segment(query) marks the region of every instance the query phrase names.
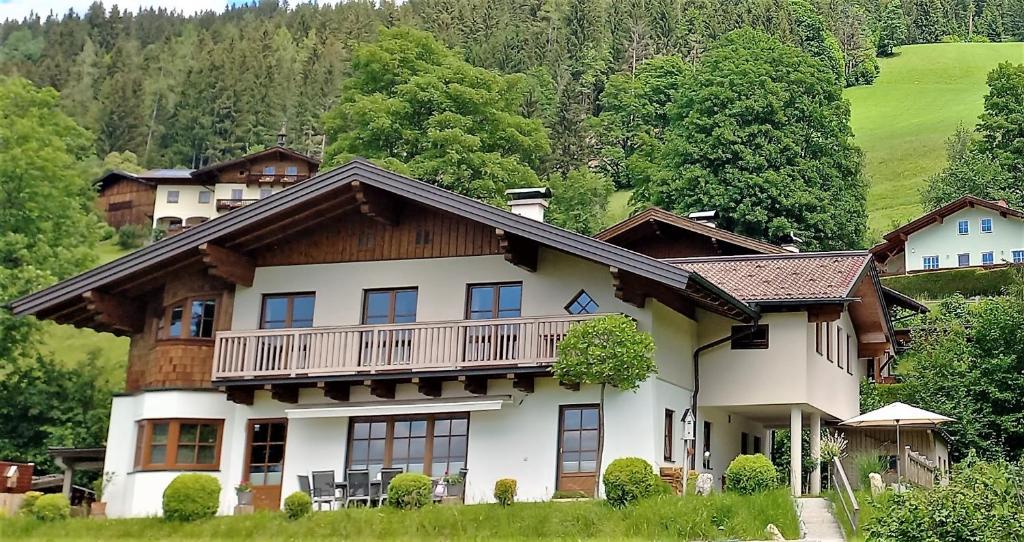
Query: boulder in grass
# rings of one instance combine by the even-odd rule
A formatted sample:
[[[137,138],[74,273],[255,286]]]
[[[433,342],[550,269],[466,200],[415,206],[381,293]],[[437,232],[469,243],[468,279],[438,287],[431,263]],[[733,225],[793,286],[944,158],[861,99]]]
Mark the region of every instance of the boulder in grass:
[[[780,530],[773,524],[769,524],[766,528],[766,532],[772,541],[782,541],[786,540]]]
[[[706,496],[710,494],[713,484],[713,476],[709,473],[702,473],[697,477],[696,488],[696,494]]]
[[[876,497],[882,493],[883,493],[885,489],[885,485],[880,474],[876,473],[870,473],[868,477],[870,484],[870,488],[872,497]]]

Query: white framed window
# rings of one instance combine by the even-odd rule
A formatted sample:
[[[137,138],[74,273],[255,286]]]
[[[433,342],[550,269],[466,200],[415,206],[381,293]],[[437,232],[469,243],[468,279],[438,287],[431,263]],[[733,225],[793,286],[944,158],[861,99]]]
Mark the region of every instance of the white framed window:
[[[298,170],[297,166],[287,166],[286,169],[286,175],[292,176],[297,175],[298,175]]]
[[[969,232],[969,220],[960,220],[957,224],[957,230],[959,235],[967,235]]]
[[[958,255],[958,267],[965,267],[970,266],[970,253],[962,253]]]
[[[244,199],[243,198],[243,190],[241,189],[232,189],[231,192],[231,199],[238,200]]]
[[[992,233],[993,229],[993,222],[991,218],[982,218],[980,224],[982,233]]]
[[[1013,263],[1024,263],[1024,250],[1013,250],[1012,253],[1012,259]]]
[[[932,256],[923,256],[923,269],[929,270],[938,269],[939,267],[939,257],[936,255]]]
[[[994,255],[991,251],[989,252],[982,252],[982,265],[994,265]]]
[[[266,198],[272,195],[272,193],[273,193],[271,188],[262,188],[260,189],[260,193],[259,195],[260,199]]]
[[[180,191],[176,190],[169,190],[167,193],[166,202],[175,204],[179,202]]]
[[[198,204],[210,204],[212,197],[212,192],[203,190],[198,193]]]

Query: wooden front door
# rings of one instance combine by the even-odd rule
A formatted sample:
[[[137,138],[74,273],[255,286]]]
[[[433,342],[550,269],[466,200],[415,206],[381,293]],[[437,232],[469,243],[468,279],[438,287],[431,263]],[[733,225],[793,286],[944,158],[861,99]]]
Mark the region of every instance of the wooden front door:
[[[581,491],[593,497],[597,472],[597,450],[599,437],[598,412],[598,405],[567,405],[560,408],[558,468],[557,490],[566,491]]]
[[[278,510],[280,506],[283,465],[287,428],[287,419],[261,419],[249,421],[246,464],[244,479],[249,482],[253,489],[253,504],[257,510]]]

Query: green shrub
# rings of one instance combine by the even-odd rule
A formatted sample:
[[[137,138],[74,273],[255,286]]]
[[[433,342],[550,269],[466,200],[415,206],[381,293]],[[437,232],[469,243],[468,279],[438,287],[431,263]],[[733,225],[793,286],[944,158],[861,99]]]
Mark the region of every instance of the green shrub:
[[[125,250],[131,250],[141,247],[151,235],[150,228],[138,225],[132,225],[128,224],[118,229],[117,234],[117,243],[119,247]]]
[[[296,520],[301,518],[312,512],[312,500],[309,494],[301,491],[296,491],[286,497],[284,501],[284,507],[286,514],[289,519]]]
[[[869,475],[872,473],[884,474],[889,468],[888,460],[875,453],[864,452],[854,456],[853,461],[857,474],[860,488],[870,488],[870,479]]]
[[[497,480],[494,489],[494,497],[498,503],[503,506],[509,506],[514,502],[517,494],[517,484],[516,480],[507,478]]]
[[[907,275],[886,277],[882,279],[883,284],[904,294],[919,299],[943,299],[958,292],[966,297],[1002,295],[1005,290],[1012,282],[1012,275],[1009,268],[998,268],[989,270],[967,268],[969,269],[952,269]]]
[[[50,494],[41,496],[37,499],[31,508],[31,515],[41,521],[57,521],[69,518],[71,507],[68,498],[62,494]]]
[[[179,474],[167,487],[164,492],[162,505],[164,517],[172,521],[195,521],[215,516],[219,507],[219,499],[221,488],[219,481],[211,475],[195,473]]]
[[[655,472],[651,464],[640,458],[632,457],[615,459],[605,471],[603,479],[606,499],[613,507],[623,507],[641,499],[660,494],[664,491],[662,480]]]
[[[586,492],[577,490],[558,490],[553,493],[552,500],[563,499],[580,499],[589,498],[589,496]]]
[[[751,494],[762,493],[774,489],[777,484],[778,473],[775,467],[767,457],[762,454],[740,455],[731,462],[726,471],[727,486],[729,490],[741,494]]]
[[[33,507],[40,497],[44,495],[42,492],[34,491],[29,491],[24,494],[24,498],[19,508],[19,511],[26,514],[30,514]]]
[[[389,504],[400,509],[414,509],[423,507],[430,504],[432,498],[431,491],[432,486],[430,478],[424,474],[414,473],[403,473],[394,477],[388,486],[387,495]]]

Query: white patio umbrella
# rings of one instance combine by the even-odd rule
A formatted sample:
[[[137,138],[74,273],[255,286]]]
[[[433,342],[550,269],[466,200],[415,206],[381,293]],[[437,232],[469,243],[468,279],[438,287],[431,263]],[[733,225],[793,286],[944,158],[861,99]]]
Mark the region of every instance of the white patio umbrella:
[[[888,405],[844,421],[840,425],[855,427],[896,427],[897,458],[901,455],[902,451],[900,447],[900,426],[937,426],[942,423],[953,421],[955,419],[899,402],[895,402]],[[897,478],[901,480],[900,461],[897,459]]]

